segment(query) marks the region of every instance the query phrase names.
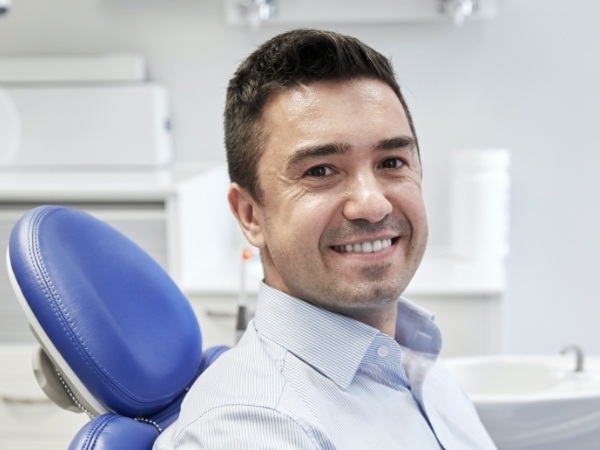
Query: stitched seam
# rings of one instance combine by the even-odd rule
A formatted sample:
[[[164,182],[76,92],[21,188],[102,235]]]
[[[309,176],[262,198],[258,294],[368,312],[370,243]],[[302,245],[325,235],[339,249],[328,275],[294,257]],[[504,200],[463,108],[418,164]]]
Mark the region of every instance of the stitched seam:
[[[29,224],[28,236],[34,235],[33,243],[28,239],[28,252],[31,258],[36,264],[36,277],[38,284],[48,299],[56,317],[70,340],[74,345],[77,352],[83,359],[86,365],[91,368],[94,372],[104,377],[114,386],[121,388],[118,393],[125,393],[129,399],[143,406],[156,403],[156,400],[150,401],[145,401],[139,398],[123,385],[91,354],[84,340],[77,330],[53,284],[42,259],[39,242],[39,229],[42,219],[58,209],[47,209],[37,216],[33,222]],[[177,391],[162,396],[163,400],[170,397]],[[94,364],[90,364],[89,360],[93,360]],[[34,232],[31,232],[32,227]]]
[[[106,416],[100,416],[96,421],[98,422],[90,431],[87,436],[82,449],[94,449],[102,432],[108,425],[111,421],[115,420],[116,417],[112,415],[108,415]]]

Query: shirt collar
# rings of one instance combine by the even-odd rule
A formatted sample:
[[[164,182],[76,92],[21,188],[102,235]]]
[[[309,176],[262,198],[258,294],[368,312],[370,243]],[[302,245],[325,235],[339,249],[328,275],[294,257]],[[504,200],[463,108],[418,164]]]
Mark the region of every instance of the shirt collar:
[[[344,390],[349,387],[363,359],[377,336],[385,336],[376,329],[356,320],[320,308],[274,289],[262,282],[259,288],[258,301],[255,319],[255,327],[259,333],[279,344],[329,378]],[[432,321],[433,316],[416,305],[401,299],[398,303],[398,319],[396,333],[396,339],[398,343],[419,352],[438,353],[441,346],[440,332]]]
[[[434,315],[427,310],[404,298],[399,298],[397,309],[398,308],[395,339],[399,344],[416,352],[427,354],[430,357],[437,357],[441,351],[442,345],[441,333],[434,321]]]

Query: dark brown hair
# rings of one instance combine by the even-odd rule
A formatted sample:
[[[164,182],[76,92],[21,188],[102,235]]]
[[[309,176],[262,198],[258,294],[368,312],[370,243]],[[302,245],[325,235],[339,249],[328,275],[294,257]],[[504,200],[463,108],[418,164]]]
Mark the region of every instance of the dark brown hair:
[[[359,78],[369,78],[381,80],[392,88],[398,97],[406,113],[411,130],[416,140],[416,135],[412,119],[395,77],[391,63],[387,58],[355,38],[334,32],[306,29],[296,29],[274,37],[262,45],[242,62],[228,86],[224,119],[226,153],[230,179],[246,189],[256,201],[261,202],[262,196],[257,173],[258,162],[262,154],[264,137],[267,130],[263,129],[261,119],[263,108],[271,94],[300,85],[322,80],[338,80],[342,81]]]

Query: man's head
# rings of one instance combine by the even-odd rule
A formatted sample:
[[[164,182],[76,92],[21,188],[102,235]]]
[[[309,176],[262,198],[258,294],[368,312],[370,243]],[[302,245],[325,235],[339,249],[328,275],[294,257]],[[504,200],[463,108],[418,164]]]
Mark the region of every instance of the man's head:
[[[404,108],[413,136],[417,139],[412,119],[395,77],[392,65],[389,60],[356,38],[332,32],[308,29],[300,29],[283,33],[264,43],[241,64],[228,85],[224,122],[225,140],[230,179],[249,191],[257,201],[261,202],[262,192],[256,168],[263,151],[267,131],[261,119],[264,106],[272,94],[296,86],[322,80],[347,80],[359,78],[369,78],[381,80],[393,90]]]
[[[281,35],[268,42],[243,63],[230,86],[226,116],[227,148],[232,182],[229,194],[230,205],[247,239],[261,251],[266,283],[297,298],[357,319],[390,333],[395,319],[395,300],[403,292],[421,261],[427,240],[427,223],[421,192],[421,164],[413,126],[387,60],[355,39],[331,33],[302,30]]]

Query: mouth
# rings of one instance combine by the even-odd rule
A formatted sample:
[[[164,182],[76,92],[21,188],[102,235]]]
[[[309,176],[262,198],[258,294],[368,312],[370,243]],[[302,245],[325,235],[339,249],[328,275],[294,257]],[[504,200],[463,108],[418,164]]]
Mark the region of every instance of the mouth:
[[[376,253],[381,251],[393,245],[400,238],[389,238],[385,239],[382,239],[357,243],[341,245],[337,245],[330,247],[335,251],[339,253]]]

